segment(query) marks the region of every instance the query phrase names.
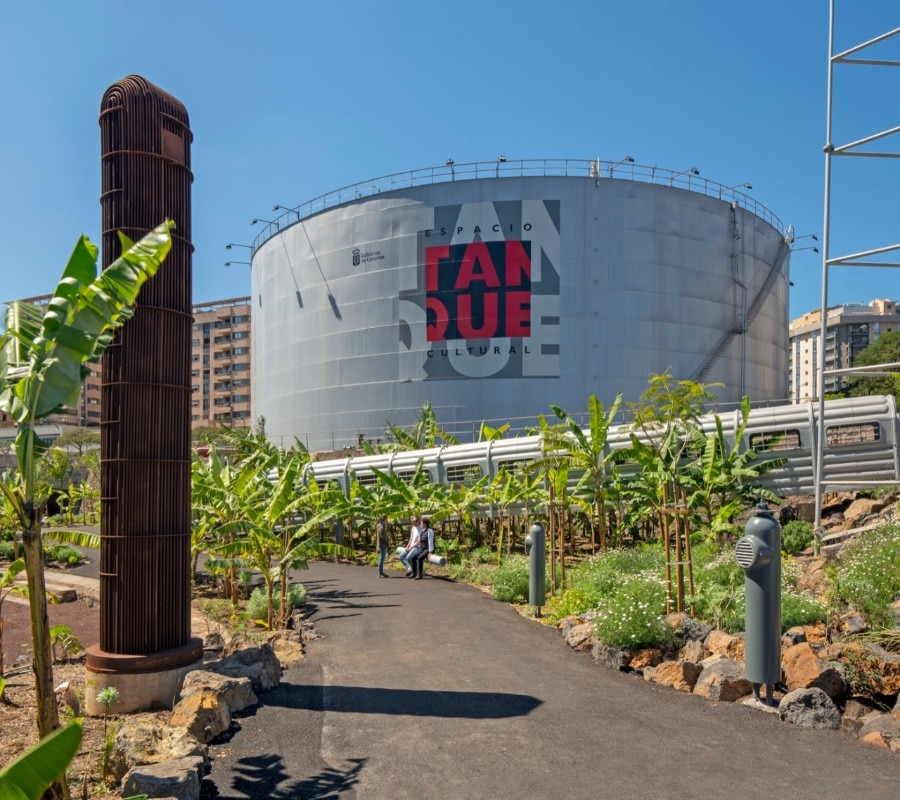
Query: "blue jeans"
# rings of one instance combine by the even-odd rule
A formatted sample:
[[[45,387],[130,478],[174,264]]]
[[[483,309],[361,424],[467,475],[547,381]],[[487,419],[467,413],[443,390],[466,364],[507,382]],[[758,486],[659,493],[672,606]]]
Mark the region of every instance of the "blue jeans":
[[[384,572],[384,565],[388,550],[387,546],[379,549],[378,570],[378,574],[383,576]]]
[[[414,570],[413,562],[421,551],[421,547],[414,547],[399,558],[409,572]]]

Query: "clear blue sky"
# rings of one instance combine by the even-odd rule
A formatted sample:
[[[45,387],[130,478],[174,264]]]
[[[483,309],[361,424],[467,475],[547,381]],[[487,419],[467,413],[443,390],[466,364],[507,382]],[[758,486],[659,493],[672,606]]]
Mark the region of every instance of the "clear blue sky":
[[[142,75],[184,102],[193,127],[194,300],[203,302],[250,293],[247,266],[223,267],[226,259],[247,260],[242,251],[225,252],[226,242],[252,242],[251,217],[269,218],[273,204],[293,206],[338,187],[380,175],[443,163],[510,158],[635,158],[637,163],[678,170],[696,166],[704,177],[729,185],[750,182],[753,195],[799,233],[822,233],[828,32],[828,0],[729,2],[710,0],[561,1],[459,0],[450,4],[415,0],[275,0],[253,3],[242,0],[161,0],[151,3],[52,0],[42,3],[3,3],[0,11],[3,183],[0,204],[2,300],[50,292],[79,234],[100,240],[99,102],[107,86],[131,73]],[[835,158],[832,256],[900,242],[897,193],[900,161]],[[839,145],[900,124],[900,69],[844,67],[838,70],[834,142]],[[839,51],[900,26],[896,0],[838,1]],[[833,270],[828,303],[866,302],[875,297],[900,298],[900,270]],[[791,317],[821,305],[821,256],[807,249],[792,257]],[[878,56],[900,59],[899,40],[881,45]]]

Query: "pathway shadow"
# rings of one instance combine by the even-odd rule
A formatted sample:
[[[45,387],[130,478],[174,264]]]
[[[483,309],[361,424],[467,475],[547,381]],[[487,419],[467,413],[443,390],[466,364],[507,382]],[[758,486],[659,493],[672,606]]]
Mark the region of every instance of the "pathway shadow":
[[[249,798],[267,798],[271,800],[335,800],[347,791],[352,797],[360,775],[368,759],[364,758],[348,759],[350,767],[343,771],[330,767],[325,768],[317,774],[304,779],[290,778],[280,757],[275,755],[261,755],[240,759],[235,765],[234,770],[236,774],[231,783],[232,792],[220,793],[210,781],[204,781],[201,791],[201,800],[245,800]]]
[[[532,696],[508,693],[395,689],[331,685],[323,688],[315,685],[289,684],[282,683],[280,687],[287,690],[265,696],[264,704],[299,710],[477,719],[498,719],[528,715],[543,702]]]
[[[320,620],[358,616],[363,609],[400,607],[402,603],[363,602],[372,598],[388,596],[386,593],[375,594],[370,592],[350,590],[311,588],[312,584],[307,584],[308,593],[304,608],[309,619]],[[342,611],[358,613],[338,613]],[[333,612],[327,615],[322,614],[328,612]]]

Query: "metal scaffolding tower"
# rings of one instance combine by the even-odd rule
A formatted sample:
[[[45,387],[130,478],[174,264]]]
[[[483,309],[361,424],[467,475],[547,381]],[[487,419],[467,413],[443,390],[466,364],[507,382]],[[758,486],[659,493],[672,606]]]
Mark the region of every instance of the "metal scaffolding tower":
[[[827,433],[825,423],[825,379],[827,375],[844,374],[857,374],[880,375],[897,373],[900,363],[883,364],[847,369],[825,371],[828,315],[828,275],[831,267],[881,268],[900,267],[900,262],[891,259],[890,255],[900,250],[900,243],[845,255],[831,256],[830,236],[832,177],[832,161],[834,157],[843,156],[878,158],[900,158],[900,152],[874,151],[863,148],[900,132],[900,125],[846,144],[835,146],[832,140],[832,127],[835,66],[899,67],[900,61],[858,57],[867,49],[900,34],[900,27],[836,54],[835,52],[835,0],[830,0],[829,39],[825,164],[821,321],[817,376],[818,409],[815,477],[816,529],[821,525],[822,493],[829,483],[823,474],[825,441]]]

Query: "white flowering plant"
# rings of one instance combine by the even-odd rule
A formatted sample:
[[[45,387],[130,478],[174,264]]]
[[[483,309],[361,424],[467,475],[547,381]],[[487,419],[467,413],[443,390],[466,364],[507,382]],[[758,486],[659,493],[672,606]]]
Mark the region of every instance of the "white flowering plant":
[[[900,524],[892,523],[862,533],[842,551],[837,569],[830,571],[832,603],[839,609],[854,607],[865,613],[872,628],[890,628],[894,625],[893,611],[891,605],[900,594]]]
[[[665,608],[665,587],[657,580],[639,577],[621,583],[614,593],[606,597],[597,611],[595,622],[598,637],[609,646],[636,649],[659,646],[664,647],[670,645],[675,639],[674,630],[661,619]]]

